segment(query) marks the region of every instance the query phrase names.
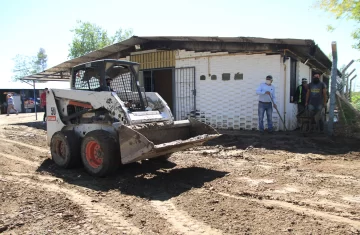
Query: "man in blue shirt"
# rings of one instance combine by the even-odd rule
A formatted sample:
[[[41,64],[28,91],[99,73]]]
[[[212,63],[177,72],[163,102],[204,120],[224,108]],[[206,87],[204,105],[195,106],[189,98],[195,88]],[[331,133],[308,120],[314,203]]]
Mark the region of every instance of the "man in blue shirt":
[[[17,116],[18,112],[15,108],[15,104],[13,96],[10,94],[8,94],[7,97],[7,105],[8,103],[7,112],[7,116],[9,116],[10,111],[13,109],[16,113]]]
[[[272,116],[273,108],[271,107],[277,108],[276,104],[275,87],[272,85],[273,79],[271,75],[266,76],[266,81],[265,83],[261,83],[259,87],[256,90],[256,94],[259,95],[258,113],[259,121],[259,129],[261,134],[265,133],[264,132],[264,127],[263,120],[265,111],[266,111],[268,127],[268,131],[271,135],[273,133],[273,129]],[[272,101],[271,101],[270,94],[274,103],[272,106]]]

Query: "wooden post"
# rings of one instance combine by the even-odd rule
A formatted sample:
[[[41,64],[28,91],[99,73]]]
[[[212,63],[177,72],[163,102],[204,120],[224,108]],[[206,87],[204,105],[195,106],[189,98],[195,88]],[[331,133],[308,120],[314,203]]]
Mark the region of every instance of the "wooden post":
[[[338,61],[337,54],[337,46],[335,41],[333,42],[332,43],[332,56],[333,58],[331,76],[331,84],[330,103],[329,112],[328,131],[328,135],[331,136],[333,135],[334,116],[334,112],[336,100],[335,98],[336,90],[337,70],[337,59]],[[350,66],[351,62],[347,67]]]

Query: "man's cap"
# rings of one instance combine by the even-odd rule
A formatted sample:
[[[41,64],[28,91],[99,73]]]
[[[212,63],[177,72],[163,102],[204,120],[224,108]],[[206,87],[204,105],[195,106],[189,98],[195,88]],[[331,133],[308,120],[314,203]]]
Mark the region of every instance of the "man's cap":
[[[267,75],[269,76],[266,76],[266,80],[273,80],[273,77],[271,75]]]
[[[308,81],[307,78],[302,78],[302,82],[307,82]]]

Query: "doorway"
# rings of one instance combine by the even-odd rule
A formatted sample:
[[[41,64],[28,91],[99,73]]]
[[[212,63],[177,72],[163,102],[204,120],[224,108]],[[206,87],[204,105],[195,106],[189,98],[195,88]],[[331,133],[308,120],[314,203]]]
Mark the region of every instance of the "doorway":
[[[142,70],[139,74],[139,78],[140,86],[144,87],[145,92],[157,92],[167,103],[176,120],[182,120],[193,114],[196,110],[196,101],[195,78],[195,67],[184,67],[180,68],[172,68],[160,69]]]
[[[146,92],[157,92],[165,101],[168,105],[171,111],[174,112],[173,107],[173,70],[174,69],[171,68],[167,69],[161,69],[147,70],[143,71],[144,87]]]

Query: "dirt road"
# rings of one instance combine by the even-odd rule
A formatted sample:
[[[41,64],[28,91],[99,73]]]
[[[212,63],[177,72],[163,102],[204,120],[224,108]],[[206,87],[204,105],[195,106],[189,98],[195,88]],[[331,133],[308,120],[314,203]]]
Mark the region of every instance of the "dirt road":
[[[212,141],[203,146],[174,154],[164,163],[145,161],[124,166],[114,176],[101,179],[90,177],[83,169],[65,170],[58,168],[49,157],[49,150],[46,144],[46,136],[45,125],[40,122],[34,122],[34,114],[21,114],[17,116],[0,116],[0,233],[7,234],[360,234],[360,140],[339,138],[331,140],[321,136],[304,137],[297,133],[258,136],[255,132],[229,132],[216,141]]]

